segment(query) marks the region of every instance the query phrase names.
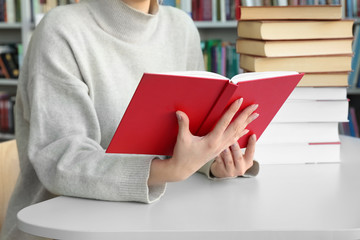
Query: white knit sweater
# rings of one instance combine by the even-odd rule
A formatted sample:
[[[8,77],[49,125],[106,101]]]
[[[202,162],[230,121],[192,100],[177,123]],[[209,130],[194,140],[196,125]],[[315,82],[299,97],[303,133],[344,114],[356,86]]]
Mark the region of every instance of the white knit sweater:
[[[1,240],[18,239],[36,239],[16,229],[16,213],[24,207],[50,198],[56,195],[63,195],[115,201],[136,201],[148,203],[159,199],[164,192],[165,185],[148,189],[147,183],[152,156],[105,154],[106,149],[141,77],[144,72],[164,72],[203,69],[203,62],[198,32],[191,19],[183,12],[174,8],[152,4],[152,14],[145,14],[129,7],[120,0],[90,0],[72,5],[58,7],[49,12],[37,27],[31,40],[19,81],[16,108],[16,136],[19,152],[21,172],[15,191],[11,200],[6,221],[1,234]]]

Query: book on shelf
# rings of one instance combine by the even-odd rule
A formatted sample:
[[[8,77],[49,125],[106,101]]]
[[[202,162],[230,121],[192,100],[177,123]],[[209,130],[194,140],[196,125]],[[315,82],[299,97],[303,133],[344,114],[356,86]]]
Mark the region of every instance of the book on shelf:
[[[145,73],[142,78],[106,151],[108,153],[150,154],[171,155],[177,138],[178,124],[175,112],[180,110],[186,113],[190,120],[190,130],[194,135],[203,136],[210,132],[229,105],[239,98],[243,98],[243,103],[239,111],[252,104],[260,104],[256,112],[261,115],[246,127],[251,131],[238,140],[241,147],[246,147],[248,138],[252,134],[256,134],[259,139],[262,133],[300,80],[303,75],[296,72],[283,72],[251,73],[239,74],[230,80],[218,74],[202,71],[192,72],[164,73],[165,74]]]
[[[328,5],[324,6],[314,5],[285,5],[279,6],[258,6],[254,7],[240,6],[236,9],[237,13],[238,20],[286,20],[290,19],[295,20],[313,20],[317,19],[328,20],[338,20],[342,18],[342,5]]]
[[[215,39],[209,39],[209,40],[201,42],[202,49],[204,58],[205,67],[207,71],[215,72],[228,77],[229,78],[233,77],[239,73],[239,56],[236,52],[236,49],[234,44]]]
[[[360,73],[360,25],[356,25],[354,32],[354,36],[355,40],[353,46],[353,50],[354,54],[352,60],[352,70],[349,75],[349,87],[353,88],[357,87],[359,77]]]
[[[11,79],[17,79],[19,75],[19,70],[18,57],[17,46],[13,44],[9,45],[0,45],[0,77]]]
[[[358,137],[359,137],[359,129],[358,122],[359,122],[357,118],[356,111],[355,107],[350,107],[349,110],[349,121],[351,132],[351,136]]]
[[[355,137],[359,137],[360,135],[359,126],[359,122],[360,118],[359,117],[360,115],[358,107],[357,109],[353,106],[352,105],[349,109],[349,120],[348,122],[344,122],[339,125],[339,130],[340,134]]]
[[[2,53],[4,54],[0,54],[0,57],[2,62],[1,67],[4,65],[7,70],[8,73],[11,79],[17,79],[19,75],[19,68],[15,58],[15,55],[12,53]]]
[[[21,22],[21,0],[0,0],[0,22],[13,23],[17,22]]]
[[[261,20],[257,21],[238,21],[238,37],[265,40],[292,40],[307,39],[352,38],[353,36],[352,28],[354,20],[321,21],[272,21]]]
[[[344,0],[344,4],[343,2],[344,8],[344,13],[345,13],[347,18],[355,18],[360,16],[360,1],[356,0]]]
[[[315,72],[332,72],[330,71],[338,72],[351,71],[351,61],[352,55],[334,55],[312,56],[288,57],[264,57],[241,54],[240,59],[240,67],[248,71],[253,71],[257,72],[264,71],[278,71],[282,70],[287,71],[296,71],[308,73]]]
[[[212,8],[213,10],[212,1],[213,0],[202,0],[198,1],[192,1],[192,17],[194,21],[212,21],[213,17]]]
[[[183,0],[179,1],[171,0],[164,0],[161,4],[179,8],[186,12],[192,17],[194,21],[217,21],[222,22],[234,20],[236,19],[235,14],[235,7],[236,9],[235,2],[238,0],[191,0]]]
[[[352,46],[353,38],[347,38],[343,39],[321,39],[311,40],[307,39],[303,40],[273,40],[269,41],[250,39],[238,39],[236,43],[236,48],[238,53],[243,54],[270,57],[302,56],[321,55],[351,54],[352,54]]]
[[[15,96],[12,94],[5,92],[0,92],[0,133],[14,133],[15,129],[14,120],[14,114]]]

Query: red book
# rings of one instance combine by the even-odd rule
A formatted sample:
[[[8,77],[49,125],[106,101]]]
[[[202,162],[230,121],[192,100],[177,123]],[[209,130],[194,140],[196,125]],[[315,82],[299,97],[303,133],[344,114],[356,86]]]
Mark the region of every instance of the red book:
[[[118,127],[106,151],[108,153],[146,154],[163,155],[171,155],[176,142],[178,127],[175,111],[180,110],[186,113],[190,120],[190,131],[195,135],[202,136],[210,132],[230,104],[237,99],[244,98],[243,103],[239,111],[252,104],[260,104],[256,112],[261,115],[246,127],[251,131],[239,139],[239,143],[242,148],[246,147],[249,136],[255,133],[258,139],[285,101],[301,79],[303,75],[296,72],[259,72],[239,74],[230,80],[218,74],[207,72],[177,72],[179,73],[159,74],[145,73],[142,78]]]

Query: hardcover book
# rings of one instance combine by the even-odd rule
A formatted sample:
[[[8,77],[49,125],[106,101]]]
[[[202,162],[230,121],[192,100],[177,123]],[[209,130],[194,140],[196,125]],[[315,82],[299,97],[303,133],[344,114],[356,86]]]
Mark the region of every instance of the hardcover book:
[[[246,127],[250,132],[239,139],[239,143],[242,148],[246,147],[249,135],[255,134],[259,138],[280,108],[299,82],[303,75],[296,72],[276,72],[246,73],[237,75],[230,80],[218,74],[203,71],[181,72],[164,74],[144,73],[140,82],[110,143],[106,151],[108,153],[144,154],[165,155],[171,155],[176,142],[178,126],[175,112],[179,110],[186,113],[190,120],[190,130],[194,135],[203,136],[210,132],[229,105],[239,98],[243,98],[243,103],[239,112],[251,104],[260,104],[256,111],[260,116]]]
[[[260,20],[256,21],[238,21],[238,37],[265,40],[288,40],[311,39],[328,39],[349,38],[353,38],[353,24],[354,20],[318,21],[274,21],[263,21]]]
[[[338,20],[342,18],[342,9],[341,5],[292,5],[288,6],[258,6],[252,7],[240,6],[236,9],[237,11],[236,15],[238,20],[302,20],[316,20],[314,19],[323,20]]]

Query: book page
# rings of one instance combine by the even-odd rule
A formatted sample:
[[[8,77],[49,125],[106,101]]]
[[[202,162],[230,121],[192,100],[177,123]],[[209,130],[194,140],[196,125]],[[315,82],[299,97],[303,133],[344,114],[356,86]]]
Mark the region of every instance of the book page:
[[[211,72],[205,71],[179,71],[177,72],[173,72],[157,73],[155,74],[173,75],[184,76],[195,77],[199,77],[216,79],[220,79],[229,80],[228,78],[219,74]]]
[[[292,71],[269,71],[267,72],[252,72],[239,74],[233,77],[231,80],[234,84],[236,84],[241,81],[249,81],[257,79],[272,78],[270,77],[282,76],[293,75],[298,74],[298,72]]]

